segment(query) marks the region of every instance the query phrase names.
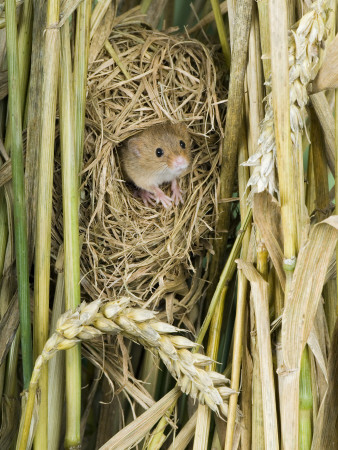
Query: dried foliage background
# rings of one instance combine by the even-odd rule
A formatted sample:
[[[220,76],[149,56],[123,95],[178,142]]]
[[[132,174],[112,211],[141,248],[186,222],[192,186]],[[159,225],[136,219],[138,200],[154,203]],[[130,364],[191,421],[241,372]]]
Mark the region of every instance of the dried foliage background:
[[[144,300],[146,307],[156,307],[161,299],[169,300],[174,309],[170,313],[189,310],[201,293],[205,284],[202,261],[206,249],[210,250],[214,232],[220,159],[221,125],[225,111],[224,104],[218,106],[218,99],[225,99],[225,93],[219,80],[223,73],[216,70],[209,50],[201,43],[183,36],[171,35],[152,30],[145,26],[127,21],[114,27],[108,40],[118,55],[114,59],[104,47],[89,68],[83,179],[81,195],[81,229],[84,239],[81,259],[82,285],[93,299],[111,297],[126,292]],[[185,204],[166,210],[160,205],[147,207],[133,193],[133,188],[124,181],[119,162],[119,150],[121,142],[147,127],[168,120],[174,121],[184,120],[189,129],[193,143],[192,171],[180,180],[184,193]]]

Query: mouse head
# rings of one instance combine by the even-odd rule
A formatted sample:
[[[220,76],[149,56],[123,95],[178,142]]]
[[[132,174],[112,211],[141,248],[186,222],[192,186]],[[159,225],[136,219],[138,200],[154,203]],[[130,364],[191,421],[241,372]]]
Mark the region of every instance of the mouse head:
[[[163,178],[169,178],[162,181],[168,181],[178,176],[190,166],[191,160],[191,155],[190,138],[188,130],[184,123],[173,124],[169,122],[164,123],[152,126],[128,140],[128,152],[136,161],[140,169],[147,171],[154,170],[163,175]]]

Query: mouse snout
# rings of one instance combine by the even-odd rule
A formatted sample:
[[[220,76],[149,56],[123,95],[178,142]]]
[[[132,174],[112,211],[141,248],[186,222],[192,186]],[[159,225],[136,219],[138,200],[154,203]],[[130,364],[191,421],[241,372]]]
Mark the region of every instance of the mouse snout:
[[[181,156],[177,156],[173,159],[172,164],[173,168],[179,170],[183,170],[187,168],[189,164],[188,160],[185,157]]]

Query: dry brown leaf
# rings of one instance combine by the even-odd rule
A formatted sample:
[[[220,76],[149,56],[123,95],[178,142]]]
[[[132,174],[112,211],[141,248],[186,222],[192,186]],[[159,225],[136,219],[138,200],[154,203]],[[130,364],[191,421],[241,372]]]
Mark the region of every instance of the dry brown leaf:
[[[338,73],[337,69],[338,61],[338,33],[328,47],[326,54],[321,67],[313,83],[312,90],[313,92],[317,92],[328,89],[338,88]]]
[[[250,281],[255,313],[257,332],[257,342],[259,350],[260,370],[262,386],[263,413],[264,421],[264,428],[265,448],[273,450],[279,448],[276,404],[274,382],[270,330],[269,308],[268,295],[268,284],[258,272],[253,265],[242,260],[237,260],[238,269],[242,270],[247,279]]]
[[[124,450],[134,446],[141,440],[162,417],[172,404],[177,400],[180,395],[180,391],[178,387],[175,387],[159,401],[156,403],[135,420],[125,427],[111,439],[99,449],[102,450],[108,450],[112,449],[119,450]]]
[[[336,173],[335,172],[335,125],[333,115],[330,106],[326,97],[323,92],[319,92],[319,93],[311,95],[311,101],[321,125],[324,135],[326,156],[329,167],[332,174]]]
[[[58,27],[62,28],[61,27],[75,10],[82,1],[83,0],[65,0],[61,2],[60,11],[60,16],[59,14],[60,20],[58,24]]]
[[[322,371],[325,378],[326,381],[327,379],[327,375],[326,360],[325,356],[324,356],[319,343],[319,339],[315,329],[313,328],[310,333],[307,342],[312,352],[315,357],[318,364]]]
[[[173,442],[170,446],[168,450],[182,450],[186,449],[189,443],[193,437],[195,433],[195,429],[197,420],[197,412],[195,412],[176,437],[174,437]]]
[[[145,410],[152,406],[155,402],[154,401],[148,392],[140,382],[134,378],[129,371],[127,382],[122,372],[122,365],[119,359],[116,358],[115,354],[111,349],[105,353],[102,352],[102,345],[100,344],[91,343],[83,346],[82,352],[92,363],[92,364],[101,369],[104,374],[111,384],[111,395],[114,395],[112,380],[117,384],[119,388],[125,390],[126,394],[128,395]]]
[[[282,344],[284,361],[288,369],[296,369],[300,367],[300,364],[302,352],[311,330],[317,310],[327,270],[338,236],[338,216],[332,216],[314,226],[310,233],[308,241],[304,244],[300,250],[293,278],[289,297],[283,314],[282,325]]]
[[[316,364],[321,372],[316,378],[319,397],[322,399],[325,392],[327,388],[327,366],[328,362],[327,359],[329,338],[327,325],[325,313],[323,303],[323,298],[321,297],[317,310],[313,326],[310,333],[309,338],[307,342],[312,352],[316,362]]]
[[[338,410],[337,406],[338,392],[338,384],[337,380],[338,366],[338,321],[336,321],[335,330],[334,330],[328,364],[328,388],[324,399],[320,407],[317,419],[314,425],[314,432],[311,450],[333,450],[337,448],[338,442],[337,428]]]
[[[19,325],[19,315],[18,298],[16,294],[12,299],[0,323],[0,365],[4,362],[7,354],[10,349],[12,342],[15,337],[16,331]]]
[[[101,50],[105,42],[108,38],[111,31],[112,26],[114,19],[114,12],[113,7],[114,6],[110,5],[101,23],[99,28],[91,41],[88,60],[90,65],[94,61]]]
[[[260,232],[270,257],[278,275],[283,291],[285,286],[285,273],[283,267],[283,234],[281,226],[281,217],[280,206],[276,200],[266,191],[254,195],[253,206],[253,213],[254,221]]]

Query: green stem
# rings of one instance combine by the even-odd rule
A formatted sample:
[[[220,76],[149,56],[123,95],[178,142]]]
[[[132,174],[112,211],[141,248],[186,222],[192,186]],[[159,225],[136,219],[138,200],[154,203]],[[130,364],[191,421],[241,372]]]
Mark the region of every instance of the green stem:
[[[17,30],[16,19],[16,5],[15,0],[6,0],[7,44],[8,77],[9,93],[9,117],[12,148],[12,179],[14,198],[14,217],[16,260],[20,314],[21,332],[21,340],[23,369],[24,387],[27,389],[32,371],[32,347],[31,330],[30,307],[29,284],[28,261],[26,210],[24,187],[24,171],[23,154],[22,131],[22,119],[20,95],[20,83],[18,61]]]
[[[310,450],[312,441],[312,410],[313,402],[311,384],[311,371],[308,346],[306,346],[303,352],[301,361],[300,378],[299,405],[299,437],[298,450]]]
[[[165,439],[164,432],[168,424],[168,418],[170,418],[173,412],[177,402],[176,400],[167,411],[165,414],[158,423],[154,431],[152,431],[152,436],[147,445],[148,450],[156,450],[160,448],[162,447],[160,447],[163,443]]]
[[[37,393],[38,382],[32,383],[31,381],[28,392],[28,396],[25,407],[22,413],[24,420],[22,427],[19,434],[16,448],[18,450],[26,450],[30,432],[31,423],[33,412],[35,401],[36,391]]]
[[[221,45],[227,68],[229,69],[230,68],[231,58],[231,54],[229,45],[226,33],[226,31],[222,15],[219,2],[218,0],[210,0],[214,14],[219,38]]]
[[[60,126],[62,169],[63,211],[65,266],[65,306],[67,310],[76,308],[80,302],[80,270],[78,208],[79,201],[78,184],[78,157],[74,143],[74,120],[73,107],[71,58],[69,24],[67,20],[61,29],[61,74],[60,97]],[[65,448],[71,448],[80,445],[81,397],[81,353],[80,344],[72,349],[66,352],[66,384],[67,406],[67,418],[65,442]]]
[[[142,0],[141,3],[141,13],[143,14],[147,13],[148,10],[152,2],[152,0]]]
[[[45,33],[42,89],[41,104],[41,137],[39,147],[39,164],[37,176],[38,190],[37,197],[36,230],[35,264],[34,283],[34,298],[35,302],[34,315],[34,353],[36,357],[41,354],[49,334],[49,311],[50,267],[51,233],[52,205],[53,172],[54,168],[55,126],[59,68],[59,28],[54,24],[58,24],[60,4],[59,0],[48,0],[47,9],[47,17]],[[41,395],[40,400],[39,417],[35,437],[35,447],[39,449],[48,448],[48,376],[47,367],[43,367],[39,381],[39,386]]]
[[[26,93],[27,89],[30,70],[31,47],[32,43],[33,9],[33,0],[25,0],[23,6],[22,13],[21,13],[19,30],[18,39],[18,55],[20,71],[20,96],[22,112],[23,112],[25,107]]]
[[[238,257],[240,252],[242,241],[246,230],[251,221],[252,214],[252,210],[249,209],[243,222],[243,225],[237,236],[237,237],[227,261],[221,274],[216,288],[209,306],[209,308],[203,323],[196,341],[199,344],[201,344],[209,326],[211,320],[214,314],[217,305],[221,296],[224,286],[225,288],[233,276],[236,266],[235,261]]]
[[[19,97],[22,121],[23,119],[23,113],[25,109],[26,95],[27,88],[30,70],[30,60],[31,52],[33,16],[33,4],[32,0],[26,0],[23,5],[20,17],[20,23],[17,41],[17,55],[19,67],[19,81],[17,94]],[[8,131],[6,135],[5,147],[9,153],[12,143],[11,122],[8,125]]]
[[[91,0],[84,0],[79,6],[77,12],[77,22],[75,44],[74,69],[74,75],[75,119],[75,145],[78,163],[78,172],[80,172],[82,167],[84,137],[85,115],[86,95],[89,47],[90,24],[91,10]]]
[[[7,245],[8,233],[8,228],[7,209],[5,197],[3,187],[0,190],[0,279],[2,278],[4,266],[6,250]]]

